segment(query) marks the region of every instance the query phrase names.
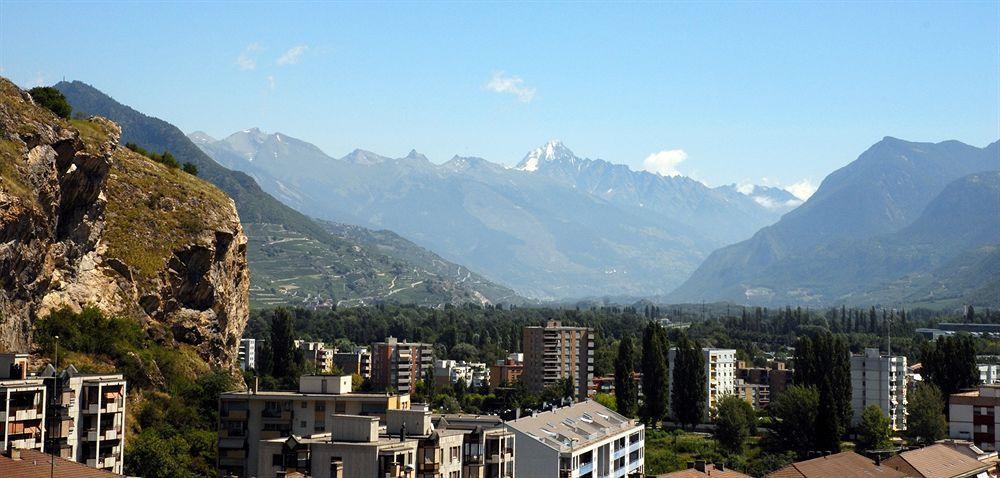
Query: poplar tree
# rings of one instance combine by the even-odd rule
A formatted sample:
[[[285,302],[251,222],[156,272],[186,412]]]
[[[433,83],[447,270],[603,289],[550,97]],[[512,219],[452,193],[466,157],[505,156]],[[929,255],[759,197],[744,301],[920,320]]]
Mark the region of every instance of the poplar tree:
[[[655,427],[665,417],[669,402],[668,389],[668,374],[667,351],[668,343],[665,331],[658,323],[650,322],[645,329],[643,337],[642,371],[643,375],[642,388],[644,397],[641,412],[642,419],[648,426]]]
[[[627,336],[622,338],[619,344],[617,358],[615,365],[615,395],[618,412],[625,416],[632,418],[636,416],[638,405],[638,388],[632,377],[635,360],[635,352],[632,338]]]
[[[698,343],[692,341],[685,335],[681,335],[675,350],[671,398],[673,416],[682,426],[687,425],[694,426],[701,422],[705,413],[705,404],[707,396],[704,355]]]

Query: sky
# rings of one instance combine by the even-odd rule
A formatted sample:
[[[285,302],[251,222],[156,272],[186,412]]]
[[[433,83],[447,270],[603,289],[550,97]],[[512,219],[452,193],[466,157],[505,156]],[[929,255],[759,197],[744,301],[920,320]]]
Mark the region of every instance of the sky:
[[[357,147],[394,157],[414,149],[441,163],[455,155],[476,156],[511,166],[549,139],[559,139],[580,157],[598,158],[664,174],[685,174],[713,186],[731,183],[784,186],[801,196],[809,195],[826,175],[847,163],[885,136],[932,142],[955,139],[981,147],[1000,139],[1000,2],[867,2],[561,3],[179,2],[57,2],[0,0],[0,74],[23,87],[52,84],[62,79],[84,81],[144,113],[163,118],[187,132],[202,130],[218,138],[252,126],[300,138],[339,158]]]

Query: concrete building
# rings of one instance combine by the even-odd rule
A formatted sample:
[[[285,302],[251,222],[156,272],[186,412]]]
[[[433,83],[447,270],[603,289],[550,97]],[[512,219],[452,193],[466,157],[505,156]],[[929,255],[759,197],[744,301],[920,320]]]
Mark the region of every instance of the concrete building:
[[[410,409],[410,398],[408,394],[368,393],[353,393],[350,376],[301,376],[298,391],[259,391],[255,390],[223,393],[220,398],[219,447],[219,468],[221,473],[245,477],[258,476],[259,446],[260,440],[270,440],[292,436],[308,436],[330,432],[336,427],[332,415],[356,415],[372,417],[384,421],[388,410]]]
[[[0,437],[0,451],[12,449],[32,449],[41,451],[46,438],[45,421],[47,411],[46,387],[42,379],[27,376],[28,354],[0,353],[0,423],[3,427]]]
[[[517,478],[621,478],[644,471],[644,426],[618,414],[591,400],[587,400],[572,405],[507,422],[505,428],[514,433],[517,446],[515,470]]]
[[[372,368],[372,354],[366,347],[356,347],[352,350],[348,351],[342,351],[338,350],[334,353],[332,358],[333,364],[345,374],[357,374],[366,380],[371,378]]]
[[[521,380],[531,392],[538,393],[562,379],[572,378],[580,400],[586,399],[590,385],[593,379],[594,343],[594,331],[588,328],[564,326],[558,321],[549,321],[543,326],[528,326],[523,329],[523,340],[524,365]]]
[[[764,384],[748,383],[741,379],[736,379],[735,394],[740,398],[749,403],[756,409],[760,410],[768,407],[771,401],[769,385]]]
[[[257,362],[257,352],[263,341],[261,340],[249,338],[244,338],[240,340],[238,352],[238,362],[239,366],[242,371],[252,370],[256,370]]]
[[[745,384],[766,385],[768,397],[767,403],[762,403],[762,407],[766,407],[770,401],[776,400],[792,383],[794,371],[787,368],[784,362],[777,361],[768,363],[767,367],[755,367],[749,366],[744,362],[738,360],[736,368],[736,380],[742,380]]]
[[[436,430],[459,430],[463,432],[462,471],[461,478],[513,478],[515,474],[515,438],[514,433],[503,428],[503,420],[496,416],[488,415],[449,414],[434,416]]]
[[[1000,384],[980,385],[977,390],[952,394],[949,398],[949,437],[954,439],[969,440],[984,451],[997,451],[1000,447]]]
[[[979,372],[980,384],[991,384],[1000,382],[1000,365],[994,364],[978,364],[977,368]]]
[[[317,373],[326,374],[332,371],[335,349],[322,342],[309,342],[302,340],[295,340],[294,344],[297,349],[302,350],[305,361],[312,366]]]
[[[524,369],[524,357],[523,353],[512,353],[502,360],[498,360],[495,364],[490,366],[489,377],[490,386],[495,388],[500,387],[505,385],[509,386],[514,384],[520,380]]]
[[[51,394],[54,409],[49,414],[46,429],[48,436],[45,447],[62,458],[85,464],[90,467],[123,474],[124,461],[127,384],[122,374],[82,374],[72,365],[57,375],[51,364],[40,374],[46,383],[47,393]]]
[[[262,439],[257,447],[261,451],[255,459],[254,474],[239,476],[251,476],[259,478],[271,478],[288,476],[297,473],[313,478],[414,478],[418,439],[386,436],[379,433],[379,421],[376,417],[353,415],[330,414],[330,419],[333,426],[330,432],[305,436],[294,435],[283,438]]]
[[[465,433],[460,430],[444,429],[435,429],[432,423],[432,417],[427,407],[422,405],[410,410],[396,410],[388,412],[386,434],[402,437],[412,437],[418,440],[418,449],[416,457],[416,478],[460,478],[463,469],[462,450]]]
[[[412,385],[417,381],[432,374],[434,363],[434,353],[433,344],[402,342],[393,337],[388,337],[385,341],[374,344],[372,352],[372,367],[371,380],[376,390],[393,390],[398,393],[407,394],[411,391]]]
[[[719,402],[724,396],[736,394],[736,349],[702,348],[705,365],[706,393],[705,421],[710,420]],[[669,370],[669,389],[672,390],[673,384],[673,372],[676,368],[675,364],[676,348],[670,348],[668,352]]]
[[[906,357],[881,355],[877,348],[867,348],[863,354],[851,356],[851,370],[853,425],[857,425],[865,408],[870,405],[877,405],[886,417],[890,418],[892,429],[898,431],[906,429],[907,362]]]
[[[470,362],[450,360],[436,360],[434,370],[434,382],[439,385],[456,383],[460,380],[463,380],[467,386],[478,388],[489,383],[489,371],[485,363],[477,362]]]

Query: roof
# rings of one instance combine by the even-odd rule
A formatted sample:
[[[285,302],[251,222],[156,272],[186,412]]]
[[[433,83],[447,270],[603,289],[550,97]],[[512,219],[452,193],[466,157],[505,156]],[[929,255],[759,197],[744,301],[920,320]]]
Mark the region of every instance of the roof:
[[[950,446],[942,444],[935,444],[926,447],[901,453],[884,461],[885,465],[905,472],[916,473],[916,477],[931,478],[960,478],[975,475],[988,469],[988,465],[957,450]]]
[[[794,463],[765,476],[769,478],[902,478],[906,475],[894,469],[884,466],[876,466],[874,461],[853,452],[840,453]]]
[[[705,478],[710,476],[714,478],[751,478],[750,476],[730,469],[720,470],[716,468],[714,464],[705,464],[705,473],[694,468],[690,468],[683,470],[665,474],[656,475],[656,478]]]
[[[634,429],[642,426],[592,400],[587,400],[572,405],[507,422],[505,427],[527,435],[555,450],[568,451],[585,446]]]
[[[221,398],[234,399],[256,399],[263,400],[279,398],[292,398],[342,400],[387,399],[401,396],[406,394],[370,393],[360,393],[356,392],[336,394],[332,393],[306,393],[295,391],[259,391],[255,393],[244,391],[232,391],[219,394]]]
[[[107,478],[124,476],[94,468],[78,463],[49,455],[35,450],[20,450],[21,458],[16,460],[11,458],[6,454],[0,456],[0,476],[24,478],[86,478]],[[53,468],[51,461],[55,457],[55,463]]]

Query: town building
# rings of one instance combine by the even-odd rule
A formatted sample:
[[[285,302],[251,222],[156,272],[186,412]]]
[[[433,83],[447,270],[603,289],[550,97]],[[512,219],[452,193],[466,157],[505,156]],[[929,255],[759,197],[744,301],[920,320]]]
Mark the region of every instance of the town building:
[[[256,370],[257,364],[257,352],[262,344],[263,340],[248,338],[244,338],[240,340],[238,352],[238,363],[241,371]]]
[[[579,400],[586,399],[593,378],[594,344],[594,332],[592,328],[563,326],[560,321],[549,321],[543,326],[528,326],[523,329],[523,343],[524,365],[521,380],[532,393],[539,393],[547,387],[555,385],[561,380],[572,378]]]
[[[385,341],[374,344],[372,351],[372,366],[371,379],[375,390],[392,390],[401,394],[409,394],[415,382],[431,375],[433,371],[434,361],[434,344],[402,342],[393,337],[388,337]]]
[[[40,375],[46,383],[47,389],[53,408],[47,418],[46,435],[46,447],[49,452],[55,452],[62,458],[85,464],[90,467],[122,474],[124,466],[125,428],[127,387],[123,374],[81,374],[72,364],[59,374],[50,364]]]
[[[719,403],[724,396],[736,394],[736,349],[703,348],[706,383],[705,382],[706,394],[705,421],[710,420]],[[669,389],[672,390],[673,384],[673,373],[676,369],[675,365],[676,347],[671,347],[668,352],[669,370]]]
[[[490,386],[494,388],[512,385],[520,381],[524,368],[524,357],[523,353],[511,353],[505,359],[497,360],[495,364],[490,366],[489,377]]]
[[[384,422],[388,410],[410,409],[410,398],[408,394],[372,393],[353,393],[350,376],[334,376],[306,375],[300,378],[298,391],[257,391],[254,386],[251,390],[224,393],[220,395],[219,448],[219,468],[222,475],[231,474],[242,477],[258,476],[259,451],[258,446],[261,440],[270,440],[289,437],[293,435],[301,437],[331,432],[335,426],[333,415],[356,415],[373,417]]]
[[[85,465],[57,457],[32,449],[10,449],[3,451],[0,455],[0,477],[23,478],[109,478],[122,477],[123,475],[89,467]]]
[[[587,400],[565,407],[559,408],[506,422],[504,427],[515,434],[517,452],[515,470],[517,478],[586,478],[597,477],[620,478],[644,472],[644,426],[613,411],[591,400]]]
[[[461,477],[466,478],[513,478],[515,471],[515,438],[514,433],[503,428],[503,420],[496,416],[490,415],[449,414],[433,416],[435,429],[442,430],[459,430],[463,432],[462,470]]]
[[[761,400],[761,407],[766,408],[769,403],[777,399],[792,383],[794,374],[794,370],[786,368],[786,363],[778,361],[771,362],[765,367],[756,367],[748,366],[744,361],[738,361],[736,368],[736,379],[741,380],[748,385],[767,385],[767,395],[766,400]],[[762,391],[758,388],[758,393]]]
[[[479,388],[489,383],[489,370],[485,363],[477,362],[470,362],[450,360],[435,360],[434,381],[436,385],[454,384],[461,380],[463,380],[467,386]]]
[[[751,478],[751,476],[729,469],[722,463],[716,464],[708,463],[703,460],[689,461],[687,469],[670,473],[656,475],[652,478],[747,478]]]
[[[994,364],[978,364],[977,367],[979,374],[979,380],[980,384],[991,384],[1000,382],[1000,365]]]
[[[27,376],[28,354],[5,353],[0,355],[0,424],[3,428],[0,438],[0,450],[19,449],[33,449],[41,451],[46,438],[45,419],[47,411],[46,388],[43,379]]]
[[[402,437],[412,437],[418,440],[418,448],[416,458],[416,471],[415,478],[460,478],[463,470],[462,451],[465,433],[460,430],[446,429],[435,429],[432,423],[432,417],[426,406],[423,405],[410,410],[398,410],[390,411],[387,418],[386,433]]]
[[[296,348],[302,351],[305,362],[312,366],[315,371],[323,374],[331,372],[333,367],[333,357],[336,350],[322,342],[312,342],[301,340],[295,340],[294,344]]]
[[[337,350],[332,357],[333,365],[339,369],[345,374],[351,375],[356,374],[367,380],[371,378],[372,368],[372,354],[366,347],[355,347],[349,351]]]
[[[949,398],[949,437],[954,439],[969,440],[983,450],[988,451],[997,451],[1000,446],[1000,404],[1000,384],[987,384],[980,386],[975,390],[952,394]]]
[[[866,348],[863,354],[851,356],[851,371],[853,424],[858,425],[864,409],[871,405],[877,405],[891,422],[892,429],[898,431],[906,429],[907,363],[906,357],[881,355],[877,348]]]
[[[934,444],[929,446],[900,453],[883,461],[883,465],[894,469],[911,478],[987,478],[989,465],[967,455],[950,446],[942,444]]]
[[[765,478],[906,478],[907,475],[888,466],[883,463],[879,464],[872,460],[856,453],[848,451],[794,463],[768,474]]]
[[[756,409],[760,410],[768,407],[771,401],[770,392],[770,386],[765,384],[748,383],[741,379],[736,379],[735,392],[736,396],[749,403]]]

